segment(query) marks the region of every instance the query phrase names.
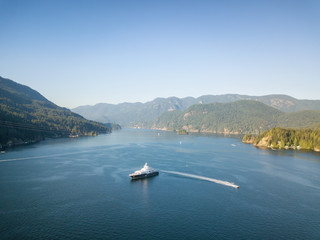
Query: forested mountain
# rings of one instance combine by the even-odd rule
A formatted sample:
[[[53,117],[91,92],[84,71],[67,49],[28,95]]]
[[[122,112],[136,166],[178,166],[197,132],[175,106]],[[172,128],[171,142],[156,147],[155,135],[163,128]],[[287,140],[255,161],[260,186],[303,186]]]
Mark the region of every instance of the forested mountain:
[[[189,132],[196,132],[229,133],[240,134],[251,133],[258,134],[271,128],[279,126],[279,127],[304,128],[315,128],[320,125],[320,111],[311,111],[311,110],[292,113],[286,113],[257,101],[249,100],[240,100],[240,101],[228,103],[217,103],[193,105],[184,111],[174,111],[165,113],[151,123],[150,123],[143,127],[167,130],[177,130],[184,129]]]
[[[277,128],[273,128],[257,136],[249,135],[244,136],[243,141],[245,143],[251,143],[259,147],[266,147],[274,149],[303,149],[307,150],[320,151],[320,129],[315,130],[309,129],[291,129]]]
[[[17,83],[11,80],[0,77],[0,145],[8,145],[36,141],[49,137],[54,137],[84,135],[94,135],[100,133],[105,133],[110,132],[110,129],[100,123],[87,120],[81,116],[72,112],[68,109],[62,108],[49,101],[38,92],[26,86]]]
[[[212,103],[225,103],[234,102],[240,100],[255,100],[282,111],[287,112],[292,112],[306,110],[320,110],[320,100],[299,100],[289,96],[285,95],[250,96],[246,95],[230,94],[223,95],[207,95],[196,98],[191,97],[183,98],[169,97],[171,98],[157,98],[152,101],[145,103],[123,103],[115,105],[102,103],[91,106],[81,106],[71,110],[89,119],[102,122],[116,122],[125,127],[131,127],[143,125],[152,120],[158,117],[165,112],[176,110],[184,110],[193,105],[201,103],[203,104]]]

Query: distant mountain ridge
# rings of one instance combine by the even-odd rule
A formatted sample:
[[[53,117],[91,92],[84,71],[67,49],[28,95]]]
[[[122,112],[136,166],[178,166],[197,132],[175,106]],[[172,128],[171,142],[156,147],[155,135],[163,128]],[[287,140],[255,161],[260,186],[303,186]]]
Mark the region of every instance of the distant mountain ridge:
[[[95,135],[99,133],[105,133],[110,132],[110,129],[102,124],[92,121],[87,120],[81,116],[65,108],[61,108],[48,100],[38,92],[30,88],[30,87],[19,84],[11,80],[0,77],[0,145],[6,146],[37,141],[41,140],[48,137],[54,137],[86,135]]]
[[[180,111],[166,112],[152,122],[142,127],[164,130],[178,130],[182,129],[191,132],[234,134],[245,134],[249,133],[254,134],[259,134],[274,127],[297,128],[320,128],[320,111],[307,110],[291,113],[287,113],[266,105],[267,104],[252,100],[238,100],[240,101],[225,103],[216,103],[192,105],[184,111]]]
[[[114,104],[100,103],[93,106],[82,106],[72,109],[72,111],[92,120],[103,122],[116,122],[125,127],[131,127],[140,126],[147,123],[160,116],[164,113],[169,111],[178,110],[184,111],[189,107],[196,104],[221,103],[225,103],[234,102],[240,100],[254,100],[260,102],[277,109],[286,112],[293,112],[305,110],[320,110],[320,100],[301,100],[285,95],[277,95],[255,96],[232,94],[227,94],[223,95],[206,95],[196,98],[191,97],[181,98],[174,97],[164,98],[157,98],[152,101],[144,103],[128,103]]]

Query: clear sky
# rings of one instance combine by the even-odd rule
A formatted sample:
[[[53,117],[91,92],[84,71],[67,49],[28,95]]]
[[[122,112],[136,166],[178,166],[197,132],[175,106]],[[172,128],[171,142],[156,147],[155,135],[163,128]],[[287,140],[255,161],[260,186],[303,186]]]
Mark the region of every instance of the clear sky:
[[[194,0],[190,1],[162,0],[108,0],[0,0],[0,76],[8,78],[37,90],[48,99],[61,106],[71,108],[82,105],[92,105],[98,103],[143,102],[150,101],[157,97],[175,96],[180,97],[233,93],[253,95],[287,94],[300,99],[320,99],[320,1],[296,0],[269,0],[263,1],[233,0]]]

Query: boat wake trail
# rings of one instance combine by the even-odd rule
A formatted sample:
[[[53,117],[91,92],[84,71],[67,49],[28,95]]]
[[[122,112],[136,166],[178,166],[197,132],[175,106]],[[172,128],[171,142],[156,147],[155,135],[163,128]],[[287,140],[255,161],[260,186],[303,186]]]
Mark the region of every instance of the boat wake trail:
[[[21,158],[3,159],[1,159],[0,162],[4,162],[19,161],[25,160],[40,159],[54,157],[64,156],[76,154],[83,153],[93,152],[95,150],[90,150],[86,151],[72,152],[66,153],[54,154],[38,156],[34,156]]]
[[[228,186],[239,189],[239,186],[234,184],[234,183],[229,182],[215,179],[202,176],[200,176],[192,174],[185,173],[174,171],[161,170],[163,171],[161,172],[183,176],[207,181],[212,182],[223,185]]]

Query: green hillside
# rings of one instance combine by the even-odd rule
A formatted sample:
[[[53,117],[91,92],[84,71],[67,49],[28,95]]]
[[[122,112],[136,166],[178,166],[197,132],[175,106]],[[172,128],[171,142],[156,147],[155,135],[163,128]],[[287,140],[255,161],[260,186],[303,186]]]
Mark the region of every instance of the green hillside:
[[[164,113],[151,124],[146,126],[147,127],[166,130],[175,130],[184,129],[190,132],[200,132],[223,133],[244,134],[249,133],[258,134],[276,126],[298,128],[309,128],[317,126],[320,122],[320,111],[304,111],[292,113],[286,113],[266,105],[260,102],[251,100],[240,100],[240,101],[228,103],[218,103],[193,105],[184,111],[173,111]]]
[[[320,127],[320,111],[304,110],[306,111],[301,111],[289,113],[287,113],[279,117],[277,126],[285,128],[310,128],[315,129]]]
[[[86,120],[81,116],[72,112],[68,109],[62,108],[49,101],[38,92],[28,87],[7,79],[0,77],[0,144],[3,145],[19,144],[20,143],[38,141],[48,137],[61,137],[83,135],[95,135],[101,133],[106,133],[110,132],[110,129],[100,123]]]
[[[320,151],[320,129],[315,130],[309,129],[291,129],[277,128],[273,128],[264,132],[256,137],[251,135],[247,135],[243,138],[243,142],[248,143],[252,143],[256,146],[261,147],[266,147],[274,149],[278,148],[281,149],[300,149],[309,150]]]

